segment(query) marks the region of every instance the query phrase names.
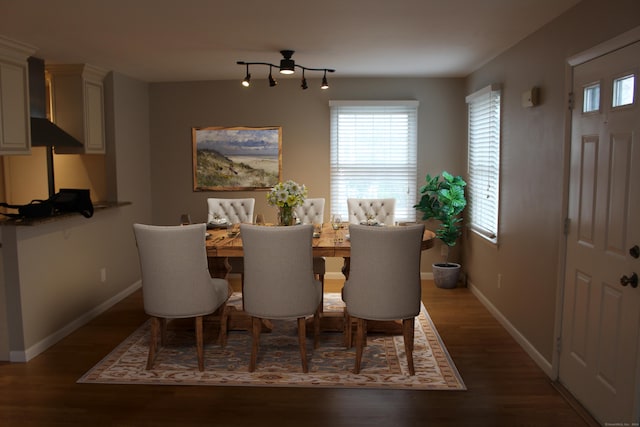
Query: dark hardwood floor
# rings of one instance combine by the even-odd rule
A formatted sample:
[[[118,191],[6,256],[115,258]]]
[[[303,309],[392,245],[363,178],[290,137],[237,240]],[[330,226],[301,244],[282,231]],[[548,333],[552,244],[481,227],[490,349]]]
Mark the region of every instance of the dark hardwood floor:
[[[423,284],[423,300],[446,346],[467,386],[467,391],[404,391],[341,389],[116,385],[76,384],[77,379],[95,364],[147,319],[142,309],[141,293],[137,292],[26,364],[0,363],[0,426],[7,426],[317,426],[330,427],[351,426],[585,426],[591,424],[561,394],[547,377],[497,322],[468,289],[441,290],[426,280]],[[327,289],[340,288],[341,282],[329,281]]]

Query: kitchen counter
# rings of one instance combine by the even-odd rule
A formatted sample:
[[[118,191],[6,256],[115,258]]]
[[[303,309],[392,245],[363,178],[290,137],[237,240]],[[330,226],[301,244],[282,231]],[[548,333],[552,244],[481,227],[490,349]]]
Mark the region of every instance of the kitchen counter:
[[[42,218],[20,219],[14,219],[1,215],[0,222],[0,226],[36,226],[42,224],[60,221],[80,216],[80,213],[72,212],[66,212],[64,213],[56,214],[51,216]],[[132,202],[95,202],[93,205],[95,213],[109,209],[130,205]]]

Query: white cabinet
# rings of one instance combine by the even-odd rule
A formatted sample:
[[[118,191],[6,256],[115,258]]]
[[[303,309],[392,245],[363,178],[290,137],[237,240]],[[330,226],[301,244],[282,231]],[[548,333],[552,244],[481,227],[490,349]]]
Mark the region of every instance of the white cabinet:
[[[105,146],[104,104],[103,81],[107,71],[90,65],[83,64],[63,65],[54,64],[46,66],[50,92],[50,115],[53,122],[84,144],[84,148],[56,147],[56,153],[75,154],[105,154]]]
[[[30,123],[27,58],[35,52],[34,47],[12,40],[0,36],[0,155],[25,154],[30,154]]]

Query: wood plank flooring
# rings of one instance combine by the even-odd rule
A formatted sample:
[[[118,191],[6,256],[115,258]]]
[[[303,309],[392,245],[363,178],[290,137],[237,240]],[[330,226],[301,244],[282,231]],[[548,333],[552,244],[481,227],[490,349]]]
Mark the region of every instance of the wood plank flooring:
[[[581,426],[592,425],[558,391],[547,377],[497,322],[468,289],[441,290],[426,280],[423,284],[423,300],[443,340],[468,387],[468,391],[405,391],[341,389],[316,389],[76,384],[76,380],[147,319],[142,309],[141,293],[137,292],[28,363],[22,364],[0,363],[0,426],[238,426],[320,426],[324,427],[393,426]],[[327,292],[341,288],[340,281],[327,281]]]

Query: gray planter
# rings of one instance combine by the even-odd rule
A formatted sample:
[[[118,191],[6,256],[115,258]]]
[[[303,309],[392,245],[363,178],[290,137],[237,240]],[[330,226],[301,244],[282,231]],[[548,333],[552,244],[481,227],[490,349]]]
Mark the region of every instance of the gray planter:
[[[432,269],[434,281],[436,286],[440,288],[449,289],[457,288],[461,268],[460,264],[454,263],[432,263]]]

